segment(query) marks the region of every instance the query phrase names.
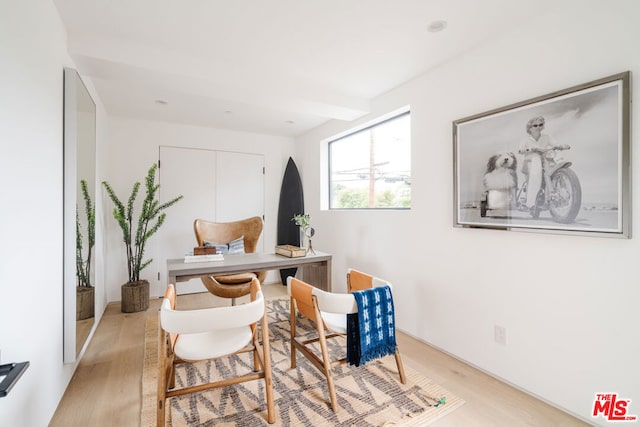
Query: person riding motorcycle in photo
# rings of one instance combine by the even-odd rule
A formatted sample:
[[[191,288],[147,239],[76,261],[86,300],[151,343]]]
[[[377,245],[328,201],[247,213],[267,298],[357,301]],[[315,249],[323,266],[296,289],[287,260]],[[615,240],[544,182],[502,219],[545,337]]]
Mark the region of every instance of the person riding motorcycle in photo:
[[[545,118],[542,116],[537,116],[532,118],[527,122],[526,127],[527,136],[521,145],[518,152],[524,156],[521,172],[527,177],[527,189],[525,197],[518,201],[519,209],[527,212],[531,212],[535,209],[537,197],[542,185],[543,175],[543,162],[542,155],[550,149],[555,148],[565,150],[571,148],[567,145],[554,145],[549,135],[542,133],[545,123]]]

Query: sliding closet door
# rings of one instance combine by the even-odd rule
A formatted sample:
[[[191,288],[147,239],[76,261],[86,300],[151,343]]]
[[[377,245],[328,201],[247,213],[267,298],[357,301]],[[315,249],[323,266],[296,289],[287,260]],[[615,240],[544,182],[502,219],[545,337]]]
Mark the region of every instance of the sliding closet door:
[[[184,257],[185,253],[193,249],[196,244],[193,228],[193,221],[197,218],[210,219],[214,217],[215,209],[215,177],[216,155],[215,151],[161,146],[159,155],[160,161],[159,178],[160,188],[159,192],[160,202],[163,203],[178,195],[184,195],[183,199],[166,211],[167,215],[164,223],[158,232],[158,265],[160,276],[160,288],[157,295],[163,295],[166,284],[166,259]],[[203,286],[199,279],[175,285],[180,293],[202,292]]]
[[[260,155],[219,151],[217,155],[216,178],[216,222],[227,222],[257,216],[263,217],[264,211],[264,156]],[[262,235],[256,249],[257,253],[263,251],[263,240]]]

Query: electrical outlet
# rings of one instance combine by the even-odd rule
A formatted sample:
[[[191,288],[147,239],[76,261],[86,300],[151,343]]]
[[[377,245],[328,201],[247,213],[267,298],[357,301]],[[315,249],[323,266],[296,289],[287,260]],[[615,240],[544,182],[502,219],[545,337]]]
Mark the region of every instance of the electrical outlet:
[[[507,341],[507,331],[505,327],[498,325],[494,325],[494,338],[495,342],[502,345],[506,345]]]

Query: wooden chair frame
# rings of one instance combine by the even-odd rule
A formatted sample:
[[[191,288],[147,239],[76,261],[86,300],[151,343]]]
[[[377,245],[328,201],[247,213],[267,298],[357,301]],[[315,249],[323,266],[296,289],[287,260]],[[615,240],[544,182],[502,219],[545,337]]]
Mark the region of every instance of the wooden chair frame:
[[[236,384],[249,381],[264,379],[265,383],[265,392],[267,403],[267,421],[271,424],[275,422],[275,407],[273,393],[269,338],[269,332],[266,309],[266,305],[261,317],[262,344],[259,340],[257,322],[251,324],[252,337],[248,345],[239,350],[220,357],[226,357],[231,355],[249,352],[253,352],[253,372],[237,377],[223,379],[215,382],[177,389],[175,389],[175,366],[182,363],[193,362],[195,360],[183,360],[173,352],[180,334],[166,331],[163,327],[161,319],[162,309],[159,314],[158,364],[157,419],[157,426],[165,426],[165,403],[168,398]],[[252,302],[261,300],[264,305],[264,300],[258,279],[254,278],[251,284],[250,293]],[[175,287],[170,284],[165,294],[165,301],[169,301],[170,309],[175,311],[176,301]],[[242,304],[233,308],[242,308]],[[215,308],[205,310],[217,310]]]
[[[347,289],[349,293],[369,289],[375,286],[379,286],[387,284],[391,284],[381,279],[354,269],[349,268],[347,274]],[[401,380],[404,385],[406,381],[405,374],[398,345],[396,343],[396,350],[394,355]]]
[[[296,350],[300,351],[327,379],[331,406],[333,411],[337,412],[338,406],[332,371],[333,367],[347,362],[345,358],[331,360],[328,352],[327,339],[345,336],[344,332],[332,330],[322,313],[344,314],[346,323],[346,313],[357,313],[357,306],[353,295],[347,294],[334,294],[323,291],[293,277],[287,279],[290,298],[291,369],[296,367]],[[298,314],[312,321],[316,327],[317,337],[305,340],[296,336],[296,329]],[[397,365],[401,383],[406,384],[406,378],[398,347],[396,347],[395,360]],[[321,352],[320,356],[309,345],[319,342]]]

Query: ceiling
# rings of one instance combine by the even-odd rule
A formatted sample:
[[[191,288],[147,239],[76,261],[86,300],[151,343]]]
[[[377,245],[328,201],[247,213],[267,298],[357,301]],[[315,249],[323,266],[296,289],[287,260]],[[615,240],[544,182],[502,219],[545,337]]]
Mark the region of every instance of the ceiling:
[[[372,99],[489,40],[511,30],[533,18],[531,11],[541,7],[541,0],[274,0],[268,1],[198,0],[54,0],[68,33],[69,51],[81,75],[90,77],[108,114],[112,115],[295,137],[331,119],[350,121],[368,113]],[[440,19],[448,23],[441,32],[429,32],[429,24]]]

